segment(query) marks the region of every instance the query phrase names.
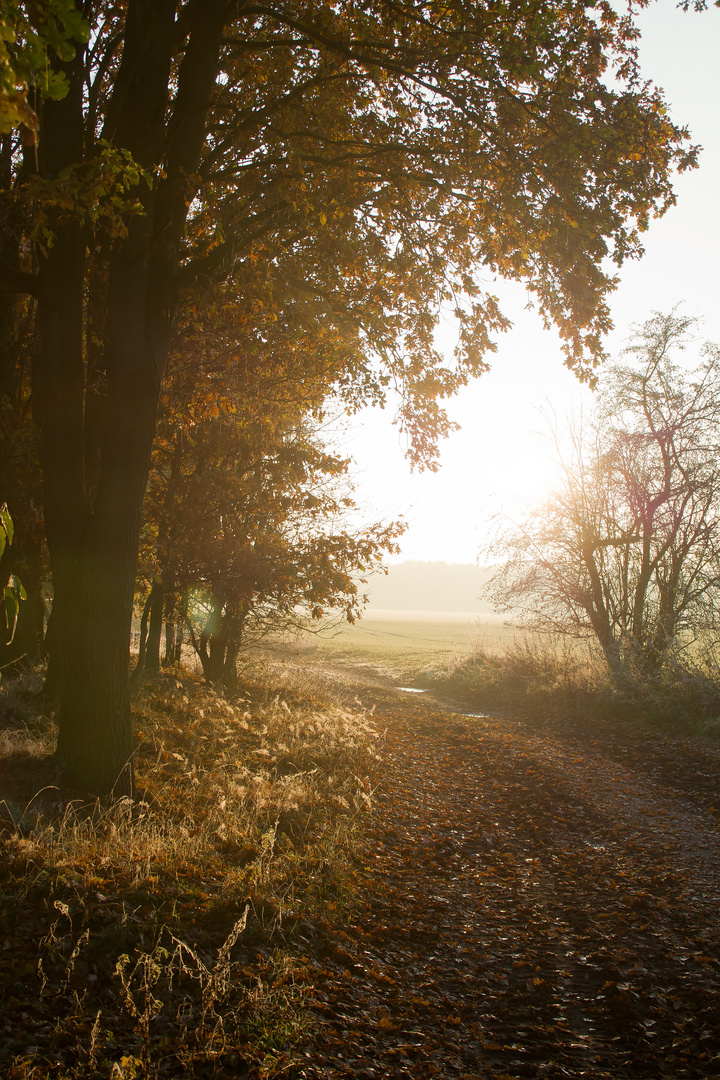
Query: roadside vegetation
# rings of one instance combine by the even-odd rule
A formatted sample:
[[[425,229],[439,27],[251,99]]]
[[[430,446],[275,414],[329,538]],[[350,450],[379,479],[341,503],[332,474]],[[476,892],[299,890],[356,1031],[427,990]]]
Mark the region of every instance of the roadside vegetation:
[[[554,635],[516,633],[515,639],[497,648],[479,646],[466,655],[453,660],[441,675],[429,675],[418,683],[475,711],[495,711],[517,716],[581,718],[589,724],[605,720],[649,723],[668,730],[712,734],[720,732],[720,664],[714,650],[697,648],[689,654],[678,651],[668,655],[661,670],[651,675],[638,670],[628,670],[622,680],[613,678],[599,650],[590,643],[583,644]]]
[[[313,1029],[305,1002],[315,956],[310,947],[323,919],[341,921],[352,896],[353,862],[359,854],[359,824],[371,804],[371,780],[377,733],[368,714],[342,701],[312,677],[257,665],[234,696],[220,695],[194,676],[168,676],[144,686],[135,703],[138,801],[89,801],[60,785],[50,756],[56,739],[53,719],[38,709],[38,687],[29,679],[4,683],[0,705],[1,770],[0,775],[0,904],[5,914],[0,998],[4,1020],[0,1072],[17,1080],[46,1078],[244,1075],[272,1075],[286,1068],[295,1041]]]

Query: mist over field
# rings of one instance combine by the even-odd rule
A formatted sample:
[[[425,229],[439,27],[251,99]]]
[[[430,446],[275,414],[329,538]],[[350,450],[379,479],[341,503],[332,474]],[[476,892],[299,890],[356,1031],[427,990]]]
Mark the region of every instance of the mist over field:
[[[376,575],[370,579],[366,590],[370,599],[367,615],[371,618],[376,611],[386,611],[489,614],[494,611],[492,604],[484,596],[484,590],[494,572],[492,568],[477,566],[473,564],[419,561],[407,561],[389,566],[387,575]]]

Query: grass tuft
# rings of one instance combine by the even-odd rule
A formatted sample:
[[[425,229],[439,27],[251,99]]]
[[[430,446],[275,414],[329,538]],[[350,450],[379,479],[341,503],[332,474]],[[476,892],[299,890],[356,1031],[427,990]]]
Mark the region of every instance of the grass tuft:
[[[291,1047],[310,1022],[303,1004],[311,956],[305,944],[316,919],[346,907],[362,817],[371,805],[371,775],[377,735],[370,716],[288,672],[276,693],[266,668],[230,699],[190,676],[159,680],[142,691],[135,703],[139,801],[122,800],[111,805],[74,798],[52,771],[53,724],[41,714],[32,715],[30,691],[11,684],[1,686],[0,775],[0,894],[8,928],[0,993],[6,1025],[0,1072],[24,1080],[37,1076],[88,1077],[206,1076],[225,1069],[235,1074],[260,1063],[266,1075],[286,1066]]]
[[[443,674],[431,680],[432,686],[443,694],[478,709],[538,717],[557,716],[581,717],[590,722],[607,719],[650,723],[669,730],[710,733],[720,729],[720,669],[714,652],[679,653],[669,656],[660,673],[651,677],[639,672],[628,671],[622,681],[613,679],[602,657],[589,645],[580,644],[570,639],[548,635],[520,635],[501,649],[477,647],[470,654],[455,659]]]

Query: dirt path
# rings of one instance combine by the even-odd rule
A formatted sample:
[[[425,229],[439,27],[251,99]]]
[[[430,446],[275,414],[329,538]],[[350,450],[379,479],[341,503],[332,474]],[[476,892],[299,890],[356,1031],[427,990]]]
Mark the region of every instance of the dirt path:
[[[358,870],[360,904],[345,932],[323,928],[311,951],[324,939],[324,953],[315,961],[318,990],[313,1007],[323,1023],[320,1037],[305,1049],[304,1077],[667,1077],[720,1077],[720,751],[702,743],[606,728],[591,733],[572,723],[545,725],[447,716],[429,700],[399,697],[377,708],[378,724],[388,726],[383,748],[384,779],[378,793],[371,844]]]

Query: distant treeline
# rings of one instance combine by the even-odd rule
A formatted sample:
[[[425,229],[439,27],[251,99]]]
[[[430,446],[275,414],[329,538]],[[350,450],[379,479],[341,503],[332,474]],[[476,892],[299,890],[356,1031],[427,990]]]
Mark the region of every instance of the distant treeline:
[[[389,566],[387,576],[376,575],[371,578],[366,590],[370,598],[370,609],[404,610],[419,611],[451,611],[475,613],[488,613],[494,610],[492,604],[483,597],[485,585],[494,572],[492,568],[460,563],[407,561]]]

